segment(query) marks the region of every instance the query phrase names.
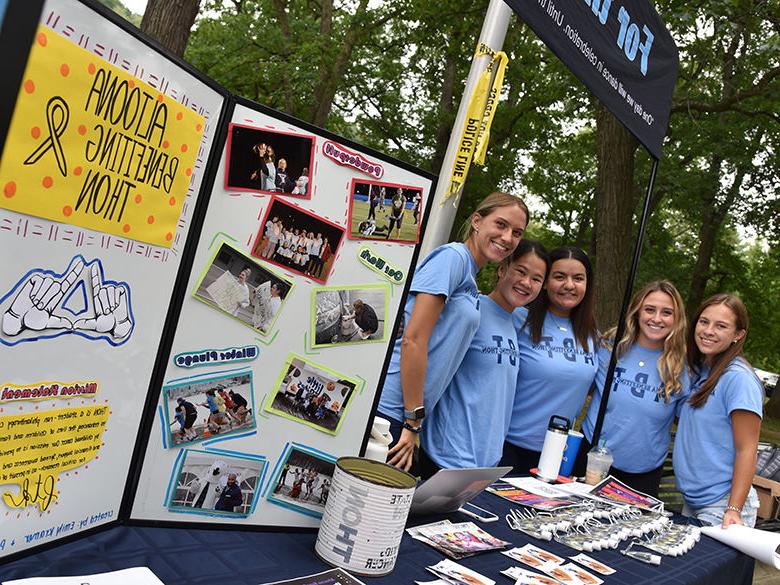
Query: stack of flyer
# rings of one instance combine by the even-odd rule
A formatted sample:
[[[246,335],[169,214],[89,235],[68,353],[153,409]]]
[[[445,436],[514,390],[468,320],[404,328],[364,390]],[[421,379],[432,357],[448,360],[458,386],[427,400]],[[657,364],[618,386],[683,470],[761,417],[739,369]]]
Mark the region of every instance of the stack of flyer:
[[[503,551],[503,554],[536,570],[541,571],[544,575],[518,567],[510,567],[501,573],[515,580],[517,585],[558,585],[562,583],[566,585],[601,585],[603,580],[573,562],[566,562],[566,559],[531,544],[527,544],[522,547]],[[571,558],[603,575],[613,574],[615,570],[586,555],[582,554]]]
[[[431,546],[451,558],[458,560],[482,552],[502,549],[512,544],[494,537],[471,522],[454,523],[443,521],[407,529],[407,533],[414,538]]]

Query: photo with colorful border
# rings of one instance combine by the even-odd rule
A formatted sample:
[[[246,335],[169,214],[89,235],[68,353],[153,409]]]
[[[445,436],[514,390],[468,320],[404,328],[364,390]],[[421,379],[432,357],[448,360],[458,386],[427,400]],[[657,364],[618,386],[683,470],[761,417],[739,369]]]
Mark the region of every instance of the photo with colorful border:
[[[229,124],[227,147],[226,152],[225,189],[292,196],[310,200],[313,187],[315,136],[291,133],[237,124]]]
[[[262,335],[266,335],[272,328],[287,299],[295,285],[293,281],[263,265],[253,258],[227,243],[223,241],[215,250],[196,283],[193,297],[234,318]]]
[[[419,242],[424,205],[422,188],[394,183],[375,181],[353,178],[350,189],[348,223],[349,227],[348,238],[354,240],[380,240],[413,244]]]
[[[320,451],[297,443],[287,443],[272,473],[270,483],[265,487],[264,496],[268,501],[276,505],[287,508],[306,515],[321,518],[324,511],[335,468],[336,458]]]
[[[173,448],[255,430],[256,426],[253,385],[253,374],[251,368],[223,373],[206,374],[163,385],[163,421],[166,446]]]
[[[290,352],[265,405],[265,411],[306,425],[332,435],[337,434],[343,422],[345,415],[360,382],[296,354]]]
[[[377,342],[384,342],[387,338],[387,333],[389,294],[389,285],[379,284],[315,287],[312,291],[311,330],[312,347],[333,347],[348,344],[357,344]]]
[[[174,464],[165,499],[166,507],[172,512],[220,517],[241,518],[249,517],[256,509],[267,468],[267,459],[263,456],[218,449],[206,451],[189,449],[183,449],[179,454]]]
[[[314,281],[325,284],[331,272],[340,246],[344,239],[345,228],[275,196],[270,201],[256,237],[251,255],[302,275]]]

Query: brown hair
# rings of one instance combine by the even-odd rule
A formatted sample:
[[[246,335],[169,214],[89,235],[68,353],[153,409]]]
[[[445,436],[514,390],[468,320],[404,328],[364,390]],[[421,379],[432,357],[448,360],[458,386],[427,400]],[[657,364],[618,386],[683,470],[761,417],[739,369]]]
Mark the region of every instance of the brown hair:
[[[530,214],[527,206],[523,199],[517,196],[502,192],[495,191],[491,193],[480,202],[475,210],[469,216],[462,226],[460,234],[463,242],[467,240],[474,234],[474,228],[472,224],[472,220],[476,214],[483,218],[489,215],[498,208],[510,205],[516,205],[523,211],[526,217],[526,223],[530,223]]]
[[[673,284],[666,280],[649,282],[633,296],[626,318],[626,328],[623,337],[617,345],[617,355],[618,359],[627,353],[633,343],[637,340],[639,333],[639,313],[647,296],[655,292],[661,292],[666,294],[672,299],[674,307],[674,325],[671,332],[664,341],[662,354],[658,360],[657,367],[663,385],[659,392],[667,403],[672,395],[682,391],[681,376],[686,366],[686,319],[684,305],[681,295]],[[612,328],[604,334],[604,339],[614,339],[616,328]]]
[[[573,259],[579,261],[586,270],[586,289],[582,301],[572,309],[569,318],[571,322],[574,335],[583,350],[590,351],[589,339],[598,339],[598,331],[594,311],[594,291],[595,285],[592,266],[588,257],[581,249],[571,246],[562,246],[553,250],[549,254],[549,261],[548,278],[555,262],[564,259]],[[541,338],[543,326],[550,303],[545,286],[537,298],[528,305],[528,313],[524,327],[528,325],[530,329],[530,336],[534,343],[538,344]],[[598,349],[594,347],[594,352]]]
[[[735,318],[736,332],[745,331],[743,335],[729,346],[726,350],[713,357],[709,375],[699,388],[691,397],[689,401],[694,408],[704,405],[726,369],[735,358],[741,357],[748,332],[749,324],[748,314],[745,306],[741,299],[735,295],[727,293],[721,293],[712,296],[703,302],[699,307],[696,314],[689,327],[687,352],[689,365],[692,371],[700,371],[704,363],[704,356],[696,344],[696,326],[704,310],[713,305],[724,305],[731,310]]]

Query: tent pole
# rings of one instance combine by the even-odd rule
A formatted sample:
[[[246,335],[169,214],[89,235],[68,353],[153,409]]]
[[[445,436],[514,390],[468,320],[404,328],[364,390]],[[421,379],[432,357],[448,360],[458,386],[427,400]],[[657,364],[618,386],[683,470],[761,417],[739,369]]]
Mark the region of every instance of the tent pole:
[[[592,444],[597,445],[600,437],[610,394],[606,389],[611,388],[617,361],[617,354],[614,350],[618,342],[624,335],[626,323],[626,316],[632,296],[634,284],[641,254],[646,227],[649,216],[650,205],[660,159],[654,158],[649,180],[635,244],[632,262],[624,293],[623,302],[617,326],[615,340],[612,351],[604,385],[602,389],[602,398],[592,438]]]
[[[420,260],[426,257],[429,252],[448,241],[458,207],[454,200],[445,201],[445,197],[449,189],[451,176],[462,132],[466,121],[468,104],[479,78],[491,60],[488,56],[473,58],[459,107],[439,174],[438,183],[419,256]],[[496,51],[502,50],[511,17],[513,13],[511,8],[502,0],[490,0],[477,45],[481,43]]]

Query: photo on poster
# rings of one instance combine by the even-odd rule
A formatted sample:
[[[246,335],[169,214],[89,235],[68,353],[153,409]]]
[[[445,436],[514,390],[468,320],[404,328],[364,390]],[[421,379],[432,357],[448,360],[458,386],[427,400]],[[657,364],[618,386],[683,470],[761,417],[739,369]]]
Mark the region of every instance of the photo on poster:
[[[291,353],[288,357],[273,390],[266,403],[264,410],[307,425],[333,435],[337,434],[358,384],[358,381]]]
[[[207,378],[200,377],[163,386],[163,408],[166,439],[168,447],[175,447],[233,434],[242,433],[255,429],[257,425],[254,414],[254,402],[252,370],[212,376]]]
[[[300,445],[293,444],[287,446],[280,459],[281,463],[270,483],[273,487],[267,497],[268,501],[283,507],[289,508],[310,516],[321,517],[325,509],[335,467],[335,458],[320,452]]]
[[[294,282],[260,264],[254,259],[223,241],[211,257],[195,287],[194,296],[209,305],[237,319],[260,334],[265,335],[271,330],[285,302],[294,286]]]
[[[388,285],[353,285],[347,286],[315,287],[312,291],[312,326],[311,331],[312,347],[331,347],[339,345],[385,341],[389,290]]]
[[[350,229],[348,235],[350,239],[362,240],[366,239],[413,243],[419,242],[423,205],[422,188],[377,181],[371,181],[354,178],[351,183],[350,194],[349,223]]]
[[[270,193],[277,193],[310,199],[311,195],[315,140],[313,136],[301,135],[258,128],[236,124],[229,124],[225,176],[225,189],[232,189]]]
[[[343,240],[345,229],[338,225],[277,197],[273,197],[268,206],[256,238],[252,253],[256,257],[278,265],[324,284],[329,276],[339,247]]]
[[[175,464],[166,500],[166,505],[170,511],[214,516],[247,517],[254,511],[259,494],[267,462],[264,457],[221,451],[210,452],[197,450],[185,449]]]

